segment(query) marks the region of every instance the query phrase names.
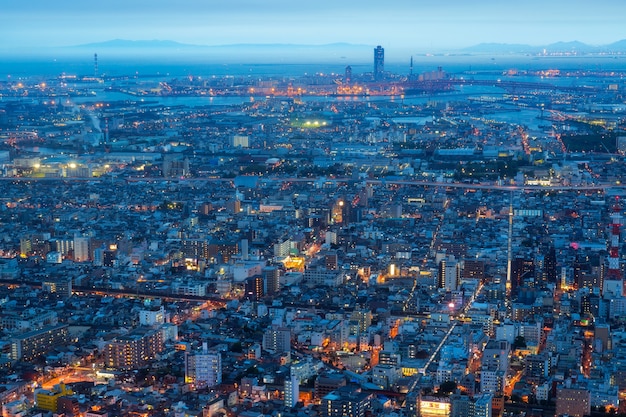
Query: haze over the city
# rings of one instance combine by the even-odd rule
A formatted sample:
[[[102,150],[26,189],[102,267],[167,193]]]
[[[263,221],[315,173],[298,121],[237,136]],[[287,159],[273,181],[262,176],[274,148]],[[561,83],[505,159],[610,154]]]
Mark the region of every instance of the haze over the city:
[[[594,45],[606,44],[626,38],[626,29],[621,18],[626,14],[626,2],[604,1],[589,2],[581,0],[553,1],[530,0],[522,2],[491,0],[472,2],[462,0],[438,1],[393,0],[389,2],[336,1],[296,2],[289,0],[272,0],[260,2],[255,0],[215,1],[186,0],[182,1],[148,0],[89,2],[33,0],[26,2],[11,1],[4,4],[0,24],[3,41],[3,49],[37,53],[39,49],[87,44],[115,39],[144,40],[152,39],[169,40],[193,45],[264,44],[284,43],[316,45],[339,42],[367,45],[383,44],[388,50],[429,51],[467,47],[484,42],[517,43],[537,45],[576,40]]]

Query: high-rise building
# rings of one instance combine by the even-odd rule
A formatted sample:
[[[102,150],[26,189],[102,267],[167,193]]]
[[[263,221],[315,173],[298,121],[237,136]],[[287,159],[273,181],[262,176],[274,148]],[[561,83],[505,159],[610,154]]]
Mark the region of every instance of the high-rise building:
[[[484,368],[493,367],[499,370],[507,371],[509,364],[509,357],[511,346],[509,342],[505,340],[489,340],[483,350],[482,360],[481,364]]]
[[[319,415],[323,417],[341,417],[345,416],[360,417],[365,417],[366,413],[370,410],[372,395],[364,392],[347,387],[331,392],[322,398]]]
[[[461,395],[460,393],[456,393],[450,396],[451,409],[450,412],[450,417],[467,417],[472,415],[472,398],[468,395]]]
[[[493,395],[486,393],[478,396],[474,398],[473,407],[473,417],[490,417],[493,415],[492,411]]]
[[[544,269],[547,282],[552,283],[557,283],[557,269],[556,252],[555,248],[552,244],[551,246],[547,248],[545,255],[544,262]]]
[[[244,286],[245,294],[245,298],[252,301],[257,301],[264,296],[264,281],[263,277],[259,275],[255,275],[246,279]]]
[[[72,238],[68,237],[66,238],[57,238],[52,241],[53,244],[54,242],[54,247],[56,251],[61,253],[62,257],[63,256],[69,255],[67,254],[74,249],[74,241]]]
[[[67,416],[81,416],[80,410],[80,406],[78,400],[78,396],[71,396],[62,396],[58,398],[57,405],[57,413],[66,415]]]
[[[32,252],[32,241],[30,236],[28,237],[24,237],[20,238],[20,255],[24,258],[31,254]]]
[[[448,291],[453,291],[457,290],[460,281],[461,271],[460,266],[453,256],[447,256],[446,258],[441,260],[439,266],[438,284],[438,288],[442,288]]]
[[[11,351],[10,358],[14,360],[32,361],[41,355],[45,354],[56,346],[61,346],[65,345],[69,342],[68,325],[55,325],[32,331],[22,334],[12,339],[11,344]]]
[[[269,296],[276,294],[280,291],[280,271],[278,267],[274,266],[267,266],[262,269],[263,280],[264,284],[264,293]]]
[[[246,135],[234,135],[231,140],[231,145],[236,148],[238,147],[245,148],[249,147],[249,137]]]
[[[151,326],[163,324],[165,323],[165,318],[166,316],[164,307],[162,305],[155,308],[143,309],[139,311],[139,315],[140,325],[145,326]]]
[[[88,237],[82,237],[78,236],[74,238],[74,260],[77,262],[86,262],[90,260],[90,256],[89,239]]]
[[[483,260],[467,259],[463,261],[463,265],[461,273],[461,278],[466,279],[483,279],[485,274],[485,261]]]
[[[167,153],[163,160],[162,165],[162,171],[163,177],[183,177],[189,175],[189,160],[187,157],[183,158],[179,155],[168,155]]]
[[[550,369],[550,359],[545,351],[538,354],[530,354],[525,357],[525,379],[534,385],[538,385],[544,382],[548,377]]]
[[[266,331],[263,336],[263,349],[273,351],[277,353],[281,353],[290,351],[291,347],[291,331],[289,328],[285,328],[274,326]]]
[[[240,251],[241,259],[245,261],[249,260],[249,244],[248,239],[242,239],[240,242]]]
[[[184,257],[190,259],[198,261],[208,259],[209,255],[208,245],[209,246],[207,239],[181,239],[181,251]]]
[[[42,282],[42,290],[48,293],[57,295],[59,298],[64,299],[70,298],[72,295],[72,277],[57,277],[53,278],[47,279]]]
[[[626,289],[624,285],[623,275],[620,263],[620,254],[619,252],[621,227],[623,223],[621,212],[621,207],[616,200],[611,209],[611,216],[609,247],[608,268],[605,279],[603,283],[603,295],[608,293],[615,297],[626,295]]]
[[[519,288],[524,287],[524,281],[529,278],[534,277],[535,271],[534,260],[522,257],[518,257],[513,259],[511,263],[511,292],[515,295],[519,292]]]
[[[193,385],[196,389],[212,387],[222,382],[222,361],[220,352],[210,352],[205,341],[202,347],[202,352],[192,353],[186,353],[185,358],[185,382]]]
[[[480,385],[480,391],[484,393],[488,393],[499,394],[503,392],[505,385],[506,379],[505,381],[506,372],[495,368],[482,368],[481,372]]]
[[[164,348],[163,333],[160,329],[152,329],[140,328],[126,335],[119,337],[108,343],[105,347],[105,366],[120,370],[127,370],[136,369],[146,365],[150,361],[154,359],[157,353],[161,352]]]
[[[336,270],[338,267],[338,255],[336,251],[329,251],[325,256],[325,263],[326,269],[331,270]]]
[[[237,254],[239,250],[237,242],[227,241],[214,241],[209,244],[208,249],[208,258],[212,263],[214,259],[216,263],[217,262],[229,263],[232,257]]]
[[[591,408],[590,393],[587,389],[565,388],[557,389],[556,408],[556,415],[568,415],[574,417],[582,417],[591,413]]]
[[[285,378],[284,387],[284,405],[287,407],[295,407],[299,399],[299,381],[296,375],[291,374]]]
[[[347,66],[345,69],[344,82],[345,84],[349,84],[352,80],[352,70],[351,66]]]
[[[349,320],[357,322],[359,334],[363,334],[366,333],[372,322],[372,314],[370,310],[366,309],[356,309],[351,315]]]
[[[347,382],[343,374],[337,373],[323,373],[318,376],[315,380],[314,389],[315,398],[322,398],[331,392],[336,390],[342,387],[346,386]]]
[[[374,80],[381,80],[384,76],[384,49],[379,44],[374,50]]]

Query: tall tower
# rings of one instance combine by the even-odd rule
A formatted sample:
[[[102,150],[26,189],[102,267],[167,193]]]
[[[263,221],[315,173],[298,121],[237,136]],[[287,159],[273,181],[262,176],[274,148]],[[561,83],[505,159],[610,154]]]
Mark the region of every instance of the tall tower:
[[[379,44],[374,50],[374,80],[378,81],[382,79],[384,74],[384,49]]]
[[[98,65],[98,56],[96,52],[94,55],[94,77],[96,77],[97,78],[99,74]]]

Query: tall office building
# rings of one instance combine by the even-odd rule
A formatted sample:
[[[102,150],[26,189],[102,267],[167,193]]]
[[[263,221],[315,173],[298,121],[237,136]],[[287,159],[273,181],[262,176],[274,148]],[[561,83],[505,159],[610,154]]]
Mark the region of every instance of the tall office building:
[[[374,80],[381,80],[384,75],[384,49],[379,44],[374,50]]]

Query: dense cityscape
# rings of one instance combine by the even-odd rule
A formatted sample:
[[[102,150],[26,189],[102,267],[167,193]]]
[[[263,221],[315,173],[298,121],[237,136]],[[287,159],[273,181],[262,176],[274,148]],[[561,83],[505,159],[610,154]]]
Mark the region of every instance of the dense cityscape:
[[[274,416],[278,417],[592,416],[626,414],[626,317],[624,187],[626,140],[626,69],[538,68],[479,69],[449,72],[442,65],[418,72],[410,57],[402,74],[385,70],[385,48],[376,46],[370,70],[360,73],[348,64],[339,72],[292,75],[210,74],[178,76],[144,73],[109,75],[102,69],[103,54],[90,56],[93,73],[6,78],[0,85],[0,392],[3,417],[67,416],[96,417]]]

